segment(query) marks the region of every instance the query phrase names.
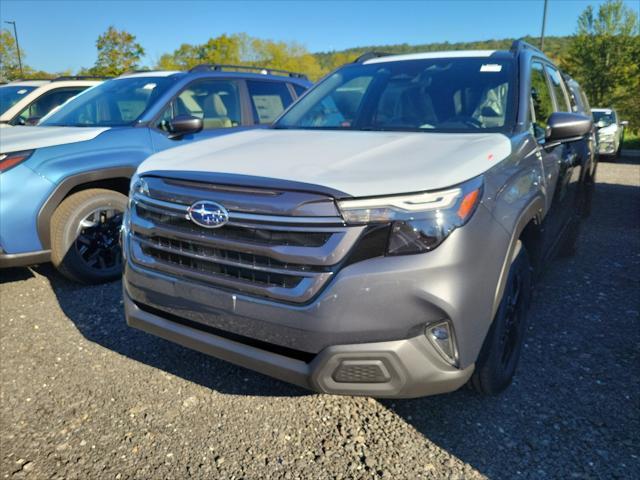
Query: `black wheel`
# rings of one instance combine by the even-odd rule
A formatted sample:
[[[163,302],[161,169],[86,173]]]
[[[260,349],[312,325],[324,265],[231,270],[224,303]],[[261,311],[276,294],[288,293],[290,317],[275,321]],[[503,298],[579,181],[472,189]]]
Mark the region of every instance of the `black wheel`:
[[[480,393],[489,395],[498,394],[509,386],[515,373],[521,352],[527,325],[527,313],[531,291],[531,269],[528,257],[524,246],[520,244],[520,249],[510,268],[502,299],[497,311],[492,325],[485,339],[473,374],[470,380],[471,386]]]
[[[593,205],[593,196],[596,190],[596,174],[598,167],[597,163],[595,168],[592,174],[588,174],[584,180],[583,192],[584,198],[580,212],[582,214],[582,218],[590,218]]]
[[[72,195],[65,199],[52,215],[51,228],[52,262],[61,273],[71,280],[82,283],[98,283],[116,280],[122,273],[122,256],[119,243],[119,232],[127,202],[127,197],[115,191],[103,189],[88,189]]]

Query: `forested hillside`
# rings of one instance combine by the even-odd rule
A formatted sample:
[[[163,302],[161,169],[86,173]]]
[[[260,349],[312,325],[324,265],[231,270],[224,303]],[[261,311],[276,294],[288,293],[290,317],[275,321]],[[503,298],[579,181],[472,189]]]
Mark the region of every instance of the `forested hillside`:
[[[449,43],[451,42],[419,44],[413,45],[405,44],[364,46],[338,51],[313,53],[324,71],[329,70],[354,59],[359,55],[365,52],[371,51],[391,53],[407,53],[467,49],[471,50],[480,49],[494,50],[499,49],[509,49],[514,39],[494,39],[482,41]],[[555,60],[559,62],[568,50],[571,37],[545,37],[544,52]],[[539,37],[523,37],[528,42],[539,47]]]

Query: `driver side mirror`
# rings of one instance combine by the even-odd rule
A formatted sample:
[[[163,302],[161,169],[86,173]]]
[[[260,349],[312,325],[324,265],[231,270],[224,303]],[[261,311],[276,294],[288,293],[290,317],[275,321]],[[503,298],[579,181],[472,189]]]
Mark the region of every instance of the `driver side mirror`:
[[[203,128],[203,119],[189,115],[179,115],[168,122],[169,138],[172,139],[179,139],[188,134],[194,134],[200,132]]]
[[[592,119],[581,114],[565,112],[555,112],[549,117],[545,133],[545,146],[553,146],[566,141],[576,140],[590,132],[593,124]]]
[[[626,128],[627,126],[628,128],[629,122],[627,121],[621,121],[620,124],[621,126]]]

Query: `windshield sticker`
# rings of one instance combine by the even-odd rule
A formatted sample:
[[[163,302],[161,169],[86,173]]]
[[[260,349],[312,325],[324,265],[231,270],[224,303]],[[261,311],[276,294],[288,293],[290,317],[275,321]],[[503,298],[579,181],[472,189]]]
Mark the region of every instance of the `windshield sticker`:
[[[498,64],[483,64],[480,69],[480,72],[501,72],[502,68],[502,65]]]
[[[27,93],[28,90],[26,89],[22,89],[17,91],[17,94],[22,95],[26,93]]]
[[[145,90],[152,90],[158,85],[155,83],[148,83],[141,87]]]

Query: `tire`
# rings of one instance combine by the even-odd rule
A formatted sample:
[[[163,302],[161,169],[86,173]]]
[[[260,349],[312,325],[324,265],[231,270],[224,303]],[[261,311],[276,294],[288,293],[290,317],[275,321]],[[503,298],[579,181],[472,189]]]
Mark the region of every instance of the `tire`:
[[[118,239],[122,216],[127,204],[127,197],[115,191],[104,189],[89,189],[74,194],[65,199],[54,212],[51,219],[51,261],[61,274],[75,282],[93,284],[111,281],[120,277],[122,270],[122,256]]]
[[[593,196],[596,190],[596,174],[598,166],[596,164],[596,168],[592,175],[588,175],[584,180],[584,201],[582,204],[582,209],[580,213],[582,214],[582,218],[589,218],[593,209]]]
[[[511,383],[517,367],[527,327],[527,312],[530,300],[532,281],[532,271],[527,253],[523,245],[519,243],[520,248],[519,252],[511,264],[503,296],[490,329],[485,339],[473,374],[470,380],[471,387],[478,392],[485,395],[495,395],[505,390]]]

